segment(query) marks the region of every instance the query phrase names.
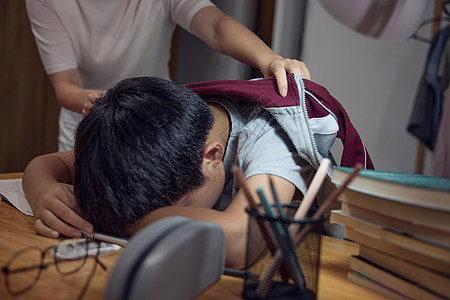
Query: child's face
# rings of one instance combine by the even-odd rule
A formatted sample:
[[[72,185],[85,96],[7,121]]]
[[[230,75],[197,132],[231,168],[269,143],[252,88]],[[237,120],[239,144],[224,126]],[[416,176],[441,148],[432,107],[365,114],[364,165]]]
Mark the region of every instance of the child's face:
[[[224,187],[225,177],[225,173],[224,168],[221,162],[220,165],[211,172],[208,172],[208,174],[204,174],[206,179],[204,184],[200,187],[188,193],[181,198],[175,205],[180,206],[184,206],[209,208],[213,207],[221,195]]]

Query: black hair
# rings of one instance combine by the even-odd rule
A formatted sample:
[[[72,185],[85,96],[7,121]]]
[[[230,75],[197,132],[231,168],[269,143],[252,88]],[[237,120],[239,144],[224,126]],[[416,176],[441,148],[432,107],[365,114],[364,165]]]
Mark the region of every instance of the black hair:
[[[171,205],[188,192],[201,186],[204,182],[201,153],[214,120],[212,114],[207,105],[199,96],[185,87],[170,81],[151,77],[138,77],[122,80],[98,100],[91,111],[80,123],[76,131],[74,191],[82,216],[92,224],[97,231],[126,235],[128,226],[134,223],[141,217],[157,208]]]

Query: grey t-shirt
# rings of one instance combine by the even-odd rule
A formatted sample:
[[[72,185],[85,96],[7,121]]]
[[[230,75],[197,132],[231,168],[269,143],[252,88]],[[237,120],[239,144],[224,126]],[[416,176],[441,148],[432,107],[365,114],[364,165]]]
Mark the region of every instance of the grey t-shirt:
[[[224,190],[221,197],[213,208],[218,210],[222,210],[226,209],[234,197],[238,189],[230,169],[235,165],[239,166],[243,172],[246,178],[259,174],[272,174],[283,178],[294,184],[303,193],[306,189],[303,173],[306,177],[312,172],[312,167],[298,155],[293,144],[285,132],[271,114],[258,104],[250,102],[242,102],[220,99],[220,102],[213,99],[208,99],[208,102],[215,102],[224,106],[230,115],[232,126],[225,152],[223,161],[225,169],[225,183]]]

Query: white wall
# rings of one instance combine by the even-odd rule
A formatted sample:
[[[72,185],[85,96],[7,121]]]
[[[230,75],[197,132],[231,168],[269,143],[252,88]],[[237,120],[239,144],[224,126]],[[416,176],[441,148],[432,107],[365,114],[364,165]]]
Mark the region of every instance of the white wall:
[[[378,40],[364,36],[345,27],[333,19],[316,0],[308,1],[303,44],[301,59],[307,63],[314,81],[326,87],[332,95],[342,103],[356,128],[365,142],[376,168],[380,170],[407,172],[414,172],[415,168],[417,145],[417,140],[406,131],[418,84],[423,72],[429,45],[415,40],[395,41]],[[431,157],[428,152],[425,163],[425,174],[431,174]],[[429,10],[423,18],[431,17],[435,1],[429,1]],[[335,147],[335,152],[340,153],[340,147]]]

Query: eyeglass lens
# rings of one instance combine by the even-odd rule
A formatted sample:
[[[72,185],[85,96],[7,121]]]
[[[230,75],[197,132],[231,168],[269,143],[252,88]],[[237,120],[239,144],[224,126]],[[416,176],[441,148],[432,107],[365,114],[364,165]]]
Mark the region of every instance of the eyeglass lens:
[[[36,247],[31,247],[20,250],[13,255],[2,270],[4,273],[5,283],[10,294],[15,295],[21,294],[32,288],[38,281],[42,271],[51,265],[55,264],[56,270],[60,273],[66,275],[74,273],[80,270],[85,264],[88,256],[94,256],[95,261],[85,283],[82,288],[79,297],[80,299],[85,293],[90,281],[95,273],[97,262],[106,271],[106,267],[98,259],[100,251],[99,243],[95,242],[77,241],[70,241],[57,244],[43,250]]]
[[[79,243],[75,245],[67,243],[62,243],[43,250],[33,247],[23,249],[17,252],[12,256],[7,265],[5,277],[6,285],[11,294],[18,295],[32,288],[39,279],[43,268],[44,270],[47,266],[55,264],[57,271],[66,275],[76,272],[84,266],[86,259],[86,255],[88,247],[88,243]],[[76,254],[69,258],[66,256],[71,253]]]
[[[69,244],[62,243],[53,248],[52,255],[56,264],[56,267],[59,272],[63,274],[69,274],[73,273],[77,271],[83,267],[86,261],[88,247],[88,243],[84,242],[85,243]]]
[[[7,286],[11,293],[16,294],[23,292],[31,288],[36,283],[39,278],[42,268],[40,267],[41,263],[41,259],[42,253],[40,249],[36,248],[28,248],[23,251],[18,252],[10,261],[8,268],[8,273],[4,275],[7,282]]]

